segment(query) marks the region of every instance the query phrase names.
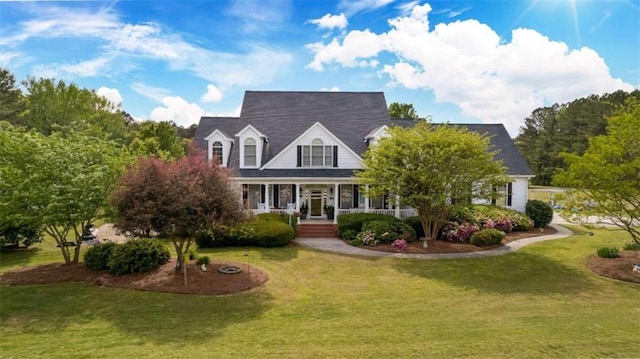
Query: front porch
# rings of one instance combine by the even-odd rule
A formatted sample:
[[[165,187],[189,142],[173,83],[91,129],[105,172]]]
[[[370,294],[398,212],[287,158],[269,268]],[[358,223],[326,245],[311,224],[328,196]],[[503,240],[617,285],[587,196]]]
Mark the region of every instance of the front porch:
[[[339,182],[329,183],[318,180],[309,180],[293,183],[280,179],[269,181],[263,179],[258,183],[248,183],[247,179],[238,179],[242,188],[242,200],[245,208],[257,214],[262,213],[269,213],[292,214],[296,212],[302,213],[300,223],[304,224],[305,220],[328,220],[336,224],[338,215],[356,213],[375,213],[389,215],[402,219],[417,215],[413,208],[403,207],[398,196],[391,194],[378,197],[369,198],[359,185],[351,183],[350,179],[346,178]]]

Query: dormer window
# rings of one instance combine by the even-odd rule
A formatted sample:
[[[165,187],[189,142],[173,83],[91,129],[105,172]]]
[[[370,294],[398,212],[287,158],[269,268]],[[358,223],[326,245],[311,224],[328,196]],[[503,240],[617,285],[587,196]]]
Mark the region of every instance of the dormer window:
[[[215,141],[212,145],[212,154],[211,158],[213,161],[217,161],[218,165],[223,163],[223,144],[219,141]]]
[[[251,138],[247,138],[244,142],[244,165],[249,167],[253,167],[257,166],[257,158],[256,154],[257,152],[255,139]]]

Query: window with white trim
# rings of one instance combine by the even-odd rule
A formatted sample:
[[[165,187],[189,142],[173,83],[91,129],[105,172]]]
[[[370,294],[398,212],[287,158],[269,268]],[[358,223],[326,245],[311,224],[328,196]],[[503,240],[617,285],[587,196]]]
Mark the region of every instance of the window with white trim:
[[[217,163],[222,165],[223,163],[223,144],[219,141],[215,141],[212,145],[212,160],[216,159],[217,157]]]
[[[335,162],[336,157],[334,153],[336,151],[335,146],[325,146],[323,141],[317,137],[311,143],[311,145],[305,145],[299,146],[299,162],[298,167],[335,167]]]
[[[244,166],[256,166],[257,164],[257,159],[256,152],[257,152],[255,139],[251,138],[247,138],[244,143]]]

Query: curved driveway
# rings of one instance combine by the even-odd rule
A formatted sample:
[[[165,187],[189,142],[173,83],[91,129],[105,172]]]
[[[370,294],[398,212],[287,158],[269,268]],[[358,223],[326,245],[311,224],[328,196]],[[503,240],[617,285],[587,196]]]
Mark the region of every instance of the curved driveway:
[[[405,253],[396,253],[379,251],[358,247],[351,246],[336,238],[304,238],[296,239],[295,242],[303,246],[319,250],[337,253],[361,256],[378,257],[412,258],[425,259],[446,259],[469,258],[476,258],[500,255],[513,252],[529,244],[571,236],[573,233],[569,230],[561,226],[554,224],[549,224],[558,231],[554,234],[527,238],[513,241],[499,248],[484,251],[461,253],[443,253],[427,254]]]

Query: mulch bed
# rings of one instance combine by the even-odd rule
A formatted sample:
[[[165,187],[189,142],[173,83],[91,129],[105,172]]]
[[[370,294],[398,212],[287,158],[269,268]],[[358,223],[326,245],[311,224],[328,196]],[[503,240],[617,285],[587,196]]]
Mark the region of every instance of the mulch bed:
[[[621,251],[619,258],[602,258],[595,255],[590,256],[587,260],[587,267],[591,269],[594,273],[607,277],[615,279],[637,283],[640,283],[640,273],[634,272],[632,271],[634,262],[640,264],[640,251]]]
[[[231,294],[251,290],[260,286],[268,280],[268,276],[257,268],[238,263],[216,261],[210,264],[206,272],[201,271],[199,267],[191,261],[188,266],[188,284],[184,285],[183,272],[175,272],[175,262],[172,260],[152,272],[115,277],[105,272],[92,271],[82,263],[68,265],[59,263],[19,268],[0,274],[0,285],[46,284],[64,282],[82,282],[93,283],[97,285],[147,291],[208,295],[216,295]],[[610,259],[593,256],[589,257],[586,264],[596,274],[628,282],[640,283],[640,274],[632,272],[632,263],[640,263],[640,251],[622,251],[619,258]],[[444,241],[430,241],[427,249],[423,248],[421,240],[409,244],[404,253],[456,253],[486,250],[499,247],[500,245],[477,247],[467,243],[456,243]],[[514,232],[507,234],[502,244],[519,239],[557,233],[553,227],[546,227],[542,232],[538,229],[525,232]],[[225,265],[239,266],[243,271],[237,274],[223,274],[218,272],[218,268]],[[383,244],[367,249],[392,252],[399,252],[396,248]]]
[[[226,262],[213,262],[207,267],[207,271],[201,271],[200,267],[191,262],[187,268],[187,285],[184,284],[183,271],[176,272],[174,260],[170,260],[168,263],[149,273],[139,273],[118,277],[112,276],[103,271],[94,271],[88,268],[82,263],[68,265],[59,263],[28,267],[24,267],[0,274],[0,284],[5,285],[34,284],[46,284],[64,282],[88,282],[103,286],[115,287],[147,291],[209,295],[216,295],[229,294],[247,291],[260,286],[268,280],[268,276],[257,268],[238,263]],[[241,268],[242,272],[235,274],[223,274],[217,271],[222,265],[233,265]]]
[[[423,241],[415,241],[407,244],[407,248],[401,252],[390,244],[379,244],[374,247],[362,247],[368,249],[389,252],[416,253],[460,253],[484,251],[497,248],[512,241],[520,239],[544,235],[554,234],[558,231],[553,227],[547,226],[542,231],[538,228],[527,231],[512,232],[507,233],[501,244],[479,247],[469,243],[451,242],[441,240],[429,241],[428,248],[423,248]]]

